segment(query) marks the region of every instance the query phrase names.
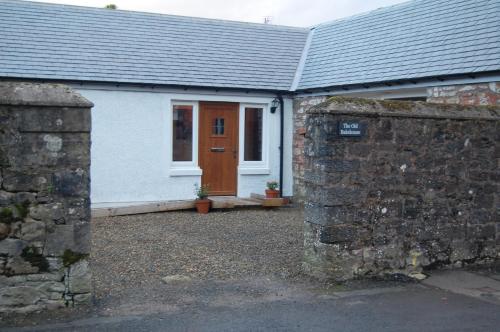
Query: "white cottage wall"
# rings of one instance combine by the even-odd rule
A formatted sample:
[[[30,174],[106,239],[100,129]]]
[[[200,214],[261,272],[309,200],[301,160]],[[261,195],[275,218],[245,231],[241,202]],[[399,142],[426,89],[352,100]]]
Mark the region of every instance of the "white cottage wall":
[[[101,88],[76,86],[80,93],[95,104],[92,112],[91,187],[91,199],[93,207],[107,207],[139,204],[149,202],[190,199],[194,198],[194,184],[200,182],[200,175],[179,175],[179,169],[174,175],[171,168],[172,149],[171,144],[171,101],[217,101],[238,102],[244,104],[257,104],[269,106],[275,95],[266,95],[206,93],[184,93],[164,91],[151,91],[141,90]],[[238,175],[238,197],[249,197],[251,193],[264,193],[266,181],[279,179],[279,111],[272,115],[266,107],[267,123],[264,128],[269,138],[267,147],[268,161],[267,167],[252,170],[240,165]],[[292,196],[292,99],[285,99],[284,196]],[[192,169],[185,174],[193,174]]]

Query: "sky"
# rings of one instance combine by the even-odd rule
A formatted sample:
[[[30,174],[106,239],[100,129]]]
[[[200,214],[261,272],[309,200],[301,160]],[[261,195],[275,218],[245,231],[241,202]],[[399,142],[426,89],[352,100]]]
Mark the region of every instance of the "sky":
[[[108,4],[115,4],[120,9],[190,16],[233,20],[250,22],[263,23],[265,17],[271,17],[272,24],[296,26],[305,27],[332,20],[357,14],[407,1],[405,0],[37,0],[35,1],[69,4],[82,6],[103,7]]]

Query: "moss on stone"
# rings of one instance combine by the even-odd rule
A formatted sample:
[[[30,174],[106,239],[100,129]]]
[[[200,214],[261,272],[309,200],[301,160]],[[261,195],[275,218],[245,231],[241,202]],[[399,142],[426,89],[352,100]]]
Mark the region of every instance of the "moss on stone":
[[[388,110],[411,110],[415,103],[416,102],[397,100],[380,100],[361,98],[357,98],[338,96],[333,96],[326,101],[329,103],[333,102],[342,103],[350,103],[359,106],[374,106],[379,105],[384,108]]]
[[[7,224],[11,224],[11,223],[16,221],[16,219],[13,212],[11,208],[9,208],[5,207],[0,210],[0,222]]]
[[[0,221],[1,223],[10,224],[14,222],[23,220],[28,215],[29,211],[29,205],[30,205],[29,201],[25,201],[25,202],[17,204],[15,204],[13,208],[9,207],[5,207],[1,209],[0,210]]]
[[[29,247],[24,248],[21,254],[21,257],[28,262],[33,266],[37,267],[39,270],[39,272],[47,272],[49,269],[49,264],[46,258],[39,252],[37,248],[33,246],[29,246]]]
[[[375,105],[376,101],[372,99],[358,98],[349,97],[341,96],[335,96],[328,98],[327,102],[329,103],[333,102],[344,103],[352,103],[358,105]]]
[[[66,249],[63,254],[62,258],[64,267],[68,267],[81,260],[89,256],[86,254],[75,252],[69,249]]]
[[[30,201],[25,201],[22,203],[15,204],[15,207],[18,213],[19,218],[23,219],[26,218],[29,212]]]
[[[392,100],[381,100],[383,101],[379,101],[379,104],[386,109],[391,111],[404,110],[410,110],[414,107],[415,103],[415,102]]]

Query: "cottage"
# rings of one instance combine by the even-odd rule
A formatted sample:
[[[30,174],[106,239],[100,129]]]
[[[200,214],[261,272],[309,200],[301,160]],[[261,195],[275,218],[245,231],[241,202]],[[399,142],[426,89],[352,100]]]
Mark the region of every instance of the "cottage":
[[[435,102],[478,104],[500,104],[500,0],[416,0],[308,28],[279,26],[11,0],[0,0],[0,79],[66,83],[95,104],[92,113],[91,199],[93,207],[121,206],[148,202],[192,199],[194,183],[210,184],[211,194],[247,197],[252,193],[263,193],[267,180],[280,180],[283,196],[300,196],[303,108],[333,95],[389,99],[429,100]]]

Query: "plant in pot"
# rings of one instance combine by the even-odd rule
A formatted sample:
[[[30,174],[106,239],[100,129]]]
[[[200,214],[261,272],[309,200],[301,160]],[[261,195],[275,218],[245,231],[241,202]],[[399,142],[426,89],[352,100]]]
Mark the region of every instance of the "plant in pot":
[[[209,194],[209,186],[208,184],[199,186],[196,182],[195,187],[195,193],[197,197],[195,204],[198,213],[205,214],[209,212],[211,201],[207,198]]]
[[[267,189],[265,190],[266,196],[266,198],[278,198],[279,196],[280,191],[278,189],[278,182],[276,181],[268,181],[267,184]]]

